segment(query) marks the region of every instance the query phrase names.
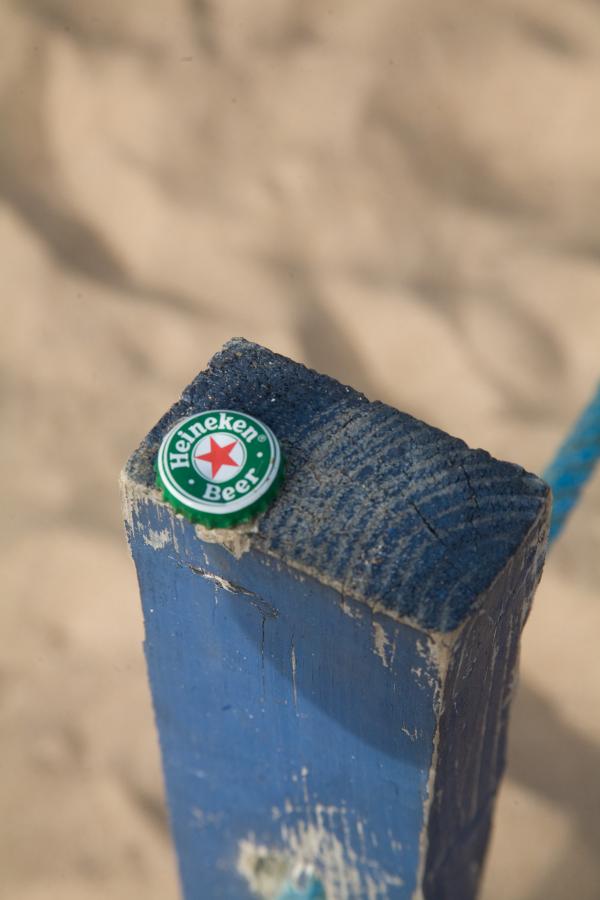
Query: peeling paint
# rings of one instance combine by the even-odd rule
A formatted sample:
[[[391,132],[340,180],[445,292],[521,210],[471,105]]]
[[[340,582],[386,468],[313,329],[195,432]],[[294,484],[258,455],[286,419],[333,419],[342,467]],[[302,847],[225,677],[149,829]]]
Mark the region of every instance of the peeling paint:
[[[292,677],[292,687],[293,695],[294,707],[297,708],[297,685],[296,681],[297,663],[295,645],[292,637],[291,648],[291,652],[290,657]]]
[[[323,884],[328,900],[349,900],[360,897],[378,900],[388,897],[388,888],[402,886],[402,880],[399,876],[382,871],[377,861],[369,858],[366,852],[365,843],[362,839],[360,860],[349,839],[349,830],[346,810],[317,804],[313,808],[310,822],[299,822],[294,827],[282,826],[282,837],[292,857],[306,866],[313,865],[316,874]],[[342,828],[345,838],[343,843],[335,832],[336,821],[342,819],[346,827]],[[361,821],[360,825],[364,839],[365,827]]]
[[[121,471],[119,479],[119,488],[121,497],[122,511],[124,521],[128,535],[131,535],[134,525],[133,515],[134,495],[133,484],[124,471]]]
[[[144,540],[145,544],[155,550],[163,549],[169,541],[170,535],[168,529],[163,529],[159,531],[154,531],[153,529],[149,529],[148,535],[144,535]]]
[[[302,766],[299,777],[291,778],[302,783],[304,809],[298,809],[286,798],[284,810],[287,816],[302,812],[302,819],[292,822],[281,820],[281,845],[271,849],[256,843],[252,834],[239,843],[238,869],[256,895],[264,900],[276,900],[286,883],[297,884],[299,875],[305,879],[309,874],[322,884],[327,900],[355,900],[360,897],[369,900],[387,900],[390,888],[403,886],[401,876],[383,870],[379,862],[369,855],[369,847],[377,847],[366,821],[351,814],[345,805],[335,806],[311,802],[308,781],[309,769]],[[352,843],[358,839],[358,851]]]
[[[258,531],[257,519],[250,522],[241,523],[234,528],[230,529],[224,528],[214,528],[210,529],[198,524],[194,526],[196,535],[200,540],[209,543],[220,544],[226,548],[235,558],[239,559],[250,550],[252,535]]]
[[[195,574],[207,580],[212,582],[227,592],[247,598],[249,603],[256,608],[263,618],[275,619],[279,615],[278,610],[267,601],[259,595],[221,576],[200,567],[189,564],[183,564],[176,560],[178,565],[185,565]]]
[[[136,519],[143,521],[144,517],[141,513],[141,508],[145,505],[150,505],[168,510],[170,514],[174,514],[172,507],[164,501],[159,490],[139,484],[128,475],[127,471],[123,470],[120,475],[119,483],[122,511],[127,534],[130,541],[135,529]],[[171,527],[171,532],[167,528],[168,539],[172,540],[174,548],[179,551],[175,529]]]
[[[386,647],[389,646],[389,640],[383,627],[378,621],[373,621],[372,624],[373,633],[374,651],[379,657],[386,668],[390,668],[386,653]]]
[[[250,889],[256,896],[265,900],[274,900],[280,892],[288,876],[290,869],[290,864],[284,853],[256,843],[252,834],[247,839],[243,839],[240,843],[237,864],[237,869],[239,873],[246,881]]]
[[[313,866],[300,864],[293,867],[290,879],[286,882],[277,900],[326,900],[326,896],[321,881],[317,877]]]
[[[422,640],[416,640],[417,651],[427,664],[424,669],[415,666],[412,670],[418,678],[425,677],[430,687],[434,687],[434,700],[436,708],[436,726],[433,738],[433,747],[428,776],[427,789],[423,809],[423,823],[419,839],[419,866],[415,888],[411,900],[424,900],[422,887],[428,848],[428,840],[429,822],[439,755],[439,728],[442,711],[442,698],[449,667],[457,640],[464,626],[460,626],[452,632],[448,633],[433,632]]]
[[[425,870],[425,866],[429,842],[428,834],[429,820],[433,796],[434,785],[437,772],[437,768],[439,752],[439,717],[437,723],[433,741],[433,749],[428,776],[427,791],[423,807],[423,824],[419,838],[419,864],[416,882],[416,887],[412,895],[411,900],[425,900],[423,893],[423,881]]]
[[[344,614],[353,619],[359,620],[363,618],[364,611],[356,601],[349,601],[342,593],[341,597],[340,608]]]
[[[214,753],[205,763],[202,740],[192,746],[183,766],[178,752],[164,754],[174,820],[184,823],[177,833],[183,877],[189,894],[234,895],[241,884],[228,866],[238,849],[240,870],[257,895],[275,900],[289,880],[311,871],[328,887],[327,900],[383,900],[390,895],[411,894],[418,865],[416,897],[422,896],[425,865],[455,832],[446,810],[457,779],[445,778],[449,741],[441,726],[455,709],[447,688],[454,676],[453,656],[462,662],[457,629],[444,635],[435,630],[478,619],[487,591],[476,597],[472,542],[481,540],[481,570],[488,545],[475,493],[480,482],[470,482],[471,462],[502,477],[511,501],[494,506],[512,537],[512,487],[521,499],[521,469],[508,478],[489,457],[382,405],[373,406],[347,389],[252,345],[235,341],[188,389],[170,417],[218,395],[236,397],[240,387],[256,385],[258,409],[268,400],[261,391],[275,365],[274,416],[292,463],[328,473],[305,490],[303,479],[289,478],[281,498],[263,519],[228,530],[195,527],[164,503],[154,485],[153,461],[163,424],[156,427],[130,461],[124,482],[125,514],[144,576],[162,586],[162,566],[169,565],[182,614],[174,631],[172,604],[158,604],[154,615],[155,589],[146,592],[147,651],[157,709],[177,703],[177,721],[222,724],[222,746],[242,748],[234,759],[248,788],[246,812],[237,825],[238,779],[230,785],[231,755]],[[313,741],[290,702],[297,701],[296,676],[318,687],[319,740]],[[252,571],[251,584],[280,607],[279,618],[259,621],[244,605],[262,599],[212,573],[214,567],[246,584],[246,572]],[[357,452],[341,489],[337,470],[315,455],[313,437],[333,460],[345,428]],[[227,664],[227,692],[245,698],[238,715],[214,716],[213,692],[224,684],[218,662]],[[158,535],[165,526],[185,552],[172,552],[180,571],[143,541],[151,522]],[[472,495],[471,517],[440,499],[454,490],[458,466]],[[181,830],[194,827],[196,839],[209,815],[221,815],[221,807],[235,814],[219,828],[205,828],[200,852]],[[425,578],[433,536],[437,547],[448,534],[453,552]],[[379,424],[403,448],[391,467],[384,464]],[[515,523],[534,515],[542,491],[530,483]],[[204,666],[197,672],[179,646],[179,633],[196,636],[195,652]],[[471,705],[484,711],[465,735],[481,743],[487,708],[476,693]],[[333,503],[348,511],[342,530],[324,530]],[[216,652],[229,647],[232,617],[239,618],[239,655]],[[486,571],[492,576],[501,557],[493,534]],[[265,705],[265,654],[276,664],[269,685],[269,705]],[[367,455],[376,460],[365,480],[352,478]],[[329,637],[338,625],[343,635],[329,666]],[[203,566],[196,572],[213,583],[204,585],[184,570],[190,560]],[[471,678],[471,657],[464,653],[464,677],[478,687],[478,678]],[[305,632],[296,649],[292,637],[300,615]],[[323,390],[323,400],[308,410],[304,399]],[[226,794],[215,801],[211,787],[220,777]],[[243,561],[221,565],[222,547]],[[427,497],[431,522],[414,501]],[[197,765],[208,766],[210,781],[195,774]],[[315,580],[300,592],[295,584],[306,576]],[[405,850],[396,852],[393,837],[402,837]],[[317,611],[308,627],[305,606],[313,608]],[[204,878],[212,879],[212,889],[198,888]],[[398,491],[398,466],[407,480]],[[317,636],[319,653],[306,654]],[[479,785],[477,762],[468,770]],[[431,467],[434,450],[441,468]],[[406,778],[395,760],[402,756]],[[484,672],[492,653],[482,656]],[[163,733],[172,724],[158,721]],[[399,891],[400,873],[408,882]],[[467,801],[475,809],[476,792]],[[257,818],[244,818],[249,807]],[[413,643],[419,638],[419,660]],[[338,591],[334,599],[324,587]],[[402,801],[394,804],[394,788]]]
[[[139,483],[126,469],[121,472],[119,481],[124,521],[129,532],[133,531],[135,508],[142,503],[150,503],[168,510],[174,521],[180,519],[188,523],[187,519],[179,513],[168,503],[163,499],[160,489]],[[199,524],[193,525],[197,538],[207,543],[220,544],[238,559],[250,549],[252,535],[258,531],[258,519],[248,522],[240,523],[233,529],[217,528],[209,529]]]
[[[346,839],[343,843],[335,832],[335,819],[347,815],[345,810],[316,804],[311,812],[312,822],[301,821],[292,826],[283,823],[281,830],[283,849],[271,848],[256,843],[252,835],[240,842],[237,869],[255,895],[263,900],[275,900],[290,882],[294,887],[312,876],[322,883],[327,900],[354,900],[359,897],[368,900],[385,900],[389,895],[389,888],[402,886],[403,882],[400,876],[382,871],[377,862],[367,856],[364,823],[360,823],[362,837],[360,858]]]
[[[418,739],[418,731],[416,727],[411,731],[404,725],[401,726],[401,731],[413,742]]]

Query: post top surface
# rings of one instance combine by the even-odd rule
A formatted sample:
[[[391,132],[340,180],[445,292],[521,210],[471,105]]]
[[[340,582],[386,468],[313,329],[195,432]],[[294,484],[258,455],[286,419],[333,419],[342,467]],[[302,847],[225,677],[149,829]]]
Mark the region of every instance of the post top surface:
[[[545,482],[516,465],[494,459],[484,450],[472,450],[462,441],[379,402],[372,402],[355,390],[244,339],[232,339],[217,353],[140,445],[126,465],[126,477],[160,497],[153,466],[162,437],[181,418],[210,409],[238,409],[265,422],[277,436],[286,459],[285,483],[273,505],[256,520],[256,531],[250,533],[250,548],[267,553],[360,601],[406,618],[423,628],[448,632],[459,625],[478,606],[478,600],[529,535],[534,550],[545,534],[550,494]]]

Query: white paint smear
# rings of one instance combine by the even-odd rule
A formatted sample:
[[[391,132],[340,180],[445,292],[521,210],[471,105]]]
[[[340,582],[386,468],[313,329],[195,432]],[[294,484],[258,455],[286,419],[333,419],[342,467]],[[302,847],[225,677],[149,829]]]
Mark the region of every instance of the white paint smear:
[[[169,540],[169,533],[168,529],[157,531],[149,529],[148,535],[144,535],[144,543],[152,548],[152,549],[157,550],[164,548]]]

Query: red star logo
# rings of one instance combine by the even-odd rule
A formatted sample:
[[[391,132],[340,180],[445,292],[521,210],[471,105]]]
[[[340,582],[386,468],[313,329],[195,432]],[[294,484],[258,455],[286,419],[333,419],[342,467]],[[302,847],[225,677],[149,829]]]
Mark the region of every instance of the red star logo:
[[[212,478],[215,478],[222,466],[227,465],[237,467],[239,464],[232,459],[229,452],[236,446],[238,442],[234,440],[233,442],[222,446],[217,443],[211,435],[210,440],[211,451],[203,455],[196,456],[197,459],[204,460],[211,463],[212,471]]]

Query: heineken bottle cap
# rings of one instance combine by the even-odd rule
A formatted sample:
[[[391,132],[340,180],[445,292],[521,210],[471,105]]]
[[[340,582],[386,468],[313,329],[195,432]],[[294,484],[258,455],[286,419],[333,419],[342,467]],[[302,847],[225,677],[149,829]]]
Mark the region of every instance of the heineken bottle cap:
[[[276,495],[283,477],[283,461],[279,444],[271,429],[255,418],[245,413],[229,410],[210,410],[187,417],[179,422],[163,437],[156,461],[157,484],[162,489],[164,497],[173,507],[192,521],[210,527],[230,527],[254,516],[266,508]]]

